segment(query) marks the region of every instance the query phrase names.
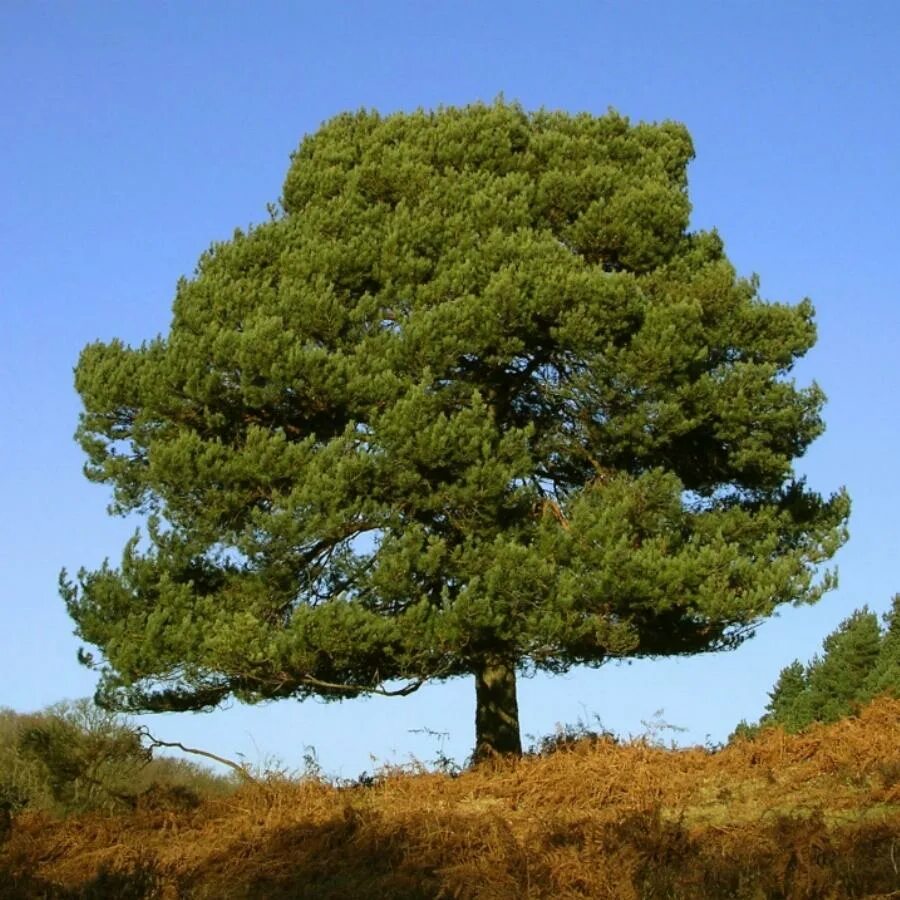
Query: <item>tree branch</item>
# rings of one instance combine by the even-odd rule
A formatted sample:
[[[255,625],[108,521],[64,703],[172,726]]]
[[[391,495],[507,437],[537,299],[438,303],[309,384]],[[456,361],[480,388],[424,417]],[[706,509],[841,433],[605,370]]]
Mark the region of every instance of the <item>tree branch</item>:
[[[187,753],[204,757],[210,759],[233,769],[245,780],[252,783],[259,783],[257,779],[251,774],[246,766],[229,759],[201,749],[188,747],[179,742],[170,742],[159,739],[152,735],[146,725],[138,728],[138,733],[149,741],[152,748],[158,747],[175,748]]]
[[[369,694],[388,697],[409,695],[415,692],[427,682],[430,678],[423,678],[409,683],[395,690],[390,690],[380,687],[360,685],[351,685],[329,682],[310,676],[302,676],[295,679],[287,679],[285,683],[294,680],[301,684],[328,690],[340,691],[352,694]]]

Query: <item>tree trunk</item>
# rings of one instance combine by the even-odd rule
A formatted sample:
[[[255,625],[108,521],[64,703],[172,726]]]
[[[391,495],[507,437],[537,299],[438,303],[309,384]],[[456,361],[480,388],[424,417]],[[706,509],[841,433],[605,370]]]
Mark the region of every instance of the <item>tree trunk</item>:
[[[482,761],[496,755],[521,755],[522,750],[519,726],[515,667],[506,661],[495,657],[486,657],[478,662],[475,669],[476,689],[476,727],[475,762]]]

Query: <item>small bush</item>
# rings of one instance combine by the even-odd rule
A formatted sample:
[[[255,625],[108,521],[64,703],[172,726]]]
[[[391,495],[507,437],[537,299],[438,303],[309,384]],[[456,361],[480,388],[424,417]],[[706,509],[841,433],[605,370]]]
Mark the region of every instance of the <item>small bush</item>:
[[[41,713],[21,714],[8,710],[0,710],[0,805],[15,813],[25,808],[47,811],[59,815],[90,811],[110,813],[134,808],[141,796],[151,789],[188,792],[194,796],[221,795],[233,789],[234,782],[190,761],[167,757],[153,758],[151,750],[143,744],[141,733],[126,719],[101,709],[87,699],[53,705]]]
[[[529,745],[525,756],[543,756],[572,749],[578,745],[584,745],[591,746],[602,743],[617,744],[618,740],[615,734],[604,728],[598,716],[594,716],[594,723],[596,727],[592,727],[584,720],[580,718],[574,723],[558,724],[554,733],[537,737],[529,735]]]

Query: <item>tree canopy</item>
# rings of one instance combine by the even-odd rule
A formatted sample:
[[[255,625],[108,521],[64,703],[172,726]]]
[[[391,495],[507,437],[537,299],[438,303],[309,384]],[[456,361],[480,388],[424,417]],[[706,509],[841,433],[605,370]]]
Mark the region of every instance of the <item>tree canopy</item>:
[[[779,725],[790,731],[798,731],[812,724],[833,722],[852,713],[860,706],[880,694],[889,693],[900,697],[900,594],[893,599],[892,609],[884,615],[884,629],[880,628],[877,616],[866,607],[855,611],[823,640],[823,653],[804,666],[798,659],[783,670],[773,689],[761,725]]]
[[[106,704],[131,710],[195,709],[223,701],[410,692],[427,681],[475,675],[477,752],[519,750],[515,672],[554,671],[626,658],[733,648],[781,603],[815,601],[833,580],[816,572],[845,539],[846,495],[820,497],[794,476],[793,462],[823,430],[820,387],[795,385],[790,369],[815,341],[812,304],[765,302],[755,279],[738,277],[716,232],[690,231],[686,168],[694,153],[688,132],[680,123],[632,124],[623,116],[533,112],[499,103],[386,116],[366,111],[338,116],[300,143],[269,221],[212,246],[176,291],[170,332],[134,348],[115,340],[87,345],[75,371],[83,408],[78,433],[89,479],[113,486],[113,513],[144,512],[148,526],[127,545],[121,563],[63,578],[63,593],[81,638],[101,651],[81,657],[102,671],[99,695]]]

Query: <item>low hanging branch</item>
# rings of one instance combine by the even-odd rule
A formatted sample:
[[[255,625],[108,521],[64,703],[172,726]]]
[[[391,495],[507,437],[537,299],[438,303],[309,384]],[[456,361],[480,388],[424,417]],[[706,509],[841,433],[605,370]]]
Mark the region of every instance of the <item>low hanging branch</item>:
[[[331,692],[342,693],[352,696],[368,695],[390,697],[403,697],[414,693],[429,682],[446,676],[449,671],[448,665],[442,665],[396,688],[384,687],[385,681],[376,671],[371,684],[350,684],[327,681],[308,674],[287,673],[283,671],[276,674],[274,678],[264,679],[258,676],[244,675],[240,678],[249,685],[253,682],[261,683],[265,682],[275,694],[300,686],[305,686],[314,688],[323,693]],[[232,683],[232,687],[236,686],[237,681]]]
[[[258,784],[259,780],[252,775],[246,766],[224,757],[201,749],[188,747],[179,742],[164,741],[153,736],[144,725],[138,731],[141,737],[147,740],[152,748],[161,747],[178,749],[186,753],[201,756],[212,760],[229,767],[239,774],[241,778],[250,783]]]
[[[393,690],[381,687],[373,686],[339,684],[321,680],[311,676],[304,676],[298,680],[302,684],[328,691],[345,692],[351,694],[369,694],[388,697],[401,696],[406,696],[413,693],[423,686],[429,679],[425,678],[412,681],[401,687]]]

